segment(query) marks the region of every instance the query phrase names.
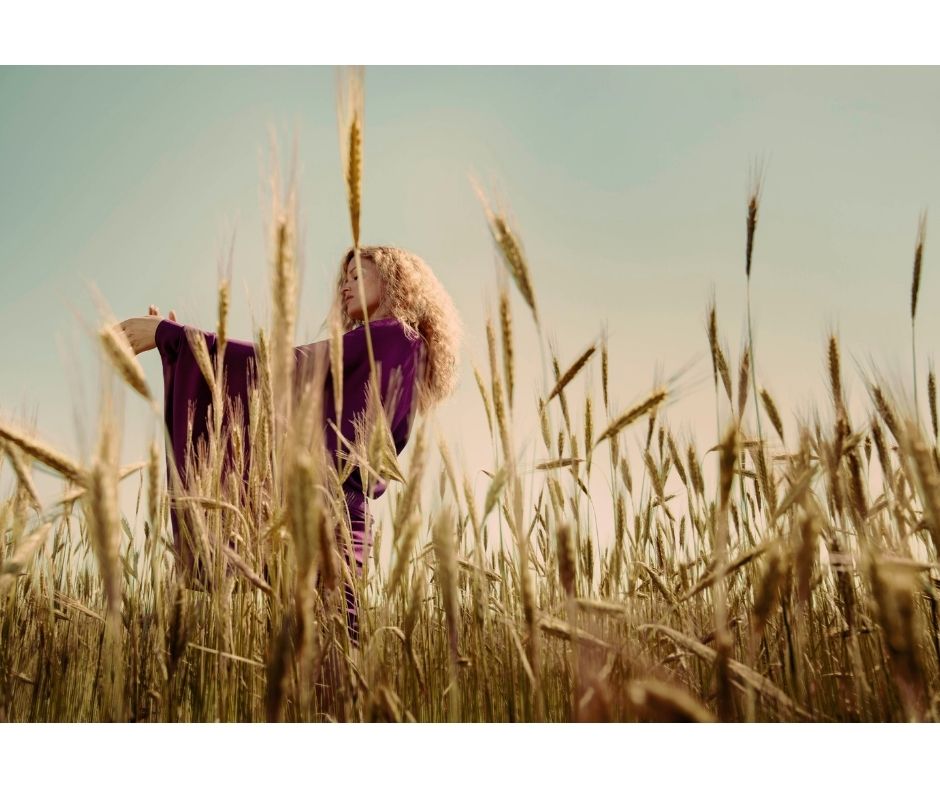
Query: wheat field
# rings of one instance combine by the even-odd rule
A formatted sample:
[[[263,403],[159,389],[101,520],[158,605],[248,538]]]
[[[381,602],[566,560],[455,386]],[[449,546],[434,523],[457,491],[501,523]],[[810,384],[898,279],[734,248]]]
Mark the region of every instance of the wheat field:
[[[935,377],[931,369],[924,386],[925,408],[909,404],[875,373],[863,381],[871,405],[863,418],[847,409],[839,337],[831,335],[826,346],[829,399],[812,419],[787,430],[771,393],[759,384],[750,338],[732,370],[713,302],[706,307],[706,328],[697,343],[710,354],[716,432],[694,438],[674,435],[667,408],[684,393],[681,379],[657,383],[626,410],[613,411],[606,338],[571,360],[558,359],[547,340],[551,317],[539,311],[535,279],[518,232],[478,187],[486,224],[506,270],[496,313],[486,318],[488,363],[474,374],[493,448],[485,497],[478,497],[447,443],[422,419],[412,429],[407,467],[399,466],[380,417],[355,451],[359,467],[391,479],[389,517],[374,524],[376,543],[390,542],[391,563],[369,562],[362,577],[350,576],[335,529],[337,474],[317,461],[314,399],[290,403],[289,354],[296,324],[296,199],[275,188],[272,243],[272,326],[259,337],[263,371],[246,416],[253,453],[251,482],[243,495],[228,484],[221,468],[226,441],[245,441],[245,433],[222,431],[222,367],[195,337],[194,350],[214,394],[210,439],[190,490],[167,485],[162,439],[138,462],[120,465],[121,422],[112,403],[125,392],[151,402],[159,424],[159,399],[120,333],[103,321],[98,339],[114,375],[103,383],[95,450],[90,458],[69,457],[48,440],[9,420],[0,421],[0,455],[16,482],[0,505],[0,721],[935,721],[940,713],[940,468]],[[548,383],[534,415],[541,429],[538,463],[532,464],[516,439],[519,411],[513,407],[519,321],[532,321]],[[351,71],[341,84],[338,115],[353,241],[359,242],[362,195],[362,73]],[[211,592],[188,588],[177,568],[168,518],[171,494],[188,512],[193,549],[211,570]],[[746,208],[743,241],[748,300],[763,181],[757,169]],[[135,540],[116,491],[124,478],[138,479],[146,525],[144,541]],[[348,641],[342,583],[353,582],[361,599],[359,648]],[[62,477],[62,496],[44,506],[32,480],[35,463]],[[922,219],[915,244],[910,313],[913,358],[919,285],[926,231]],[[614,513],[614,539],[600,545],[587,513],[599,508]],[[575,395],[573,383],[591,374],[601,379],[602,402]],[[223,346],[230,293],[220,283],[217,333]],[[590,480],[607,478],[607,498]]]

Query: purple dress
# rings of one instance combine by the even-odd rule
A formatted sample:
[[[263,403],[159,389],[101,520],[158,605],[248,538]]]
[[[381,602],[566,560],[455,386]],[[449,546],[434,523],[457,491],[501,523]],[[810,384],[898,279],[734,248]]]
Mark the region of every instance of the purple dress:
[[[187,340],[184,325],[163,319],[156,328],[156,345],[161,355],[164,381],[164,417],[180,479],[186,483],[185,456],[208,431],[208,410],[212,400],[210,389],[201,372]],[[420,337],[409,338],[396,318],[369,321],[374,357],[380,376],[380,391],[397,453],[401,452],[409,437],[417,402],[415,384],[426,346]],[[339,427],[344,437],[351,443],[355,441],[354,418],[365,409],[370,369],[364,326],[359,326],[343,335],[343,367],[342,412]],[[357,572],[361,572],[367,549],[372,546],[371,523],[367,499],[379,497],[385,490],[385,483],[374,482],[372,491],[363,491],[360,472],[355,468],[343,484],[349,515]],[[227,339],[225,351],[226,397],[241,400],[244,420],[247,425],[249,383],[255,379],[256,348],[253,343]],[[334,430],[326,425],[337,422],[331,370],[327,370],[324,384],[324,426],[326,446],[336,461],[338,439]],[[347,585],[346,594],[350,637],[358,643],[358,622],[353,589]],[[171,519],[177,551],[181,549],[181,537],[176,510],[171,505]],[[295,360],[300,368],[313,345],[294,347]],[[213,363],[216,356],[216,333],[203,332]],[[225,424],[232,417],[230,410],[225,408]],[[193,413],[192,425],[187,422],[190,409]]]

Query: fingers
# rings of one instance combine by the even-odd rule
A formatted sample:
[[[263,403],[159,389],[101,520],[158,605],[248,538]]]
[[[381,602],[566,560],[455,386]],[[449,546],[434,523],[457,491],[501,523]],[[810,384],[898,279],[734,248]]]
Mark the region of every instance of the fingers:
[[[161,316],[159,308],[152,304],[148,308],[148,316]],[[174,322],[178,322],[175,310],[171,309],[168,314],[168,319]]]

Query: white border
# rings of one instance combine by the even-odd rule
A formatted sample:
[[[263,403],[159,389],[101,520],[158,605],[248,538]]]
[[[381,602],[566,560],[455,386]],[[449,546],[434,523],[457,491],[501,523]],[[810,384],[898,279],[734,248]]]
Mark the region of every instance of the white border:
[[[1,725],[0,736],[4,751],[4,782],[13,785],[14,777],[53,785],[58,777],[72,784],[155,786],[274,785],[289,777],[305,784],[444,786],[452,788],[521,784],[545,786],[652,785],[733,786],[747,783],[790,788],[796,780],[808,785],[899,784],[933,774],[932,755],[936,729],[931,726],[875,725],[579,725],[575,724],[255,725]]]
[[[0,31],[0,58],[6,63],[45,64],[151,63],[247,64],[521,64],[526,63],[647,64],[832,64],[836,63],[923,64],[937,61],[935,5],[919,0],[897,0],[889,4],[858,0],[794,0],[772,3],[743,0],[608,2],[585,0],[567,4],[513,0],[420,1],[321,3],[278,0],[218,2],[170,0],[155,2],[32,0],[28,3],[5,4]]]

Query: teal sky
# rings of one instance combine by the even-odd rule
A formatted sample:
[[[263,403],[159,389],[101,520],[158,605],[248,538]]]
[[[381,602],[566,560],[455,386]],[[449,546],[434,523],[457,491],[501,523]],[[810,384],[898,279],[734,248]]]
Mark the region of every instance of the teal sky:
[[[714,439],[714,407],[703,324],[708,295],[715,287],[722,330],[736,364],[744,326],[744,214],[748,165],[761,156],[767,165],[751,282],[758,381],[772,391],[790,424],[816,401],[824,411],[823,343],[829,326],[840,329],[853,405],[866,404],[850,358],[868,358],[910,380],[910,270],[918,215],[940,205],[940,70],[900,68],[369,68],[366,73],[363,241],[404,246],[424,256],[453,295],[466,323],[467,341],[460,392],[440,412],[444,433],[471,473],[493,463],[469,359],[485,362],[484,315],[496,296],[496,258],[468,173],[503,194],[526,246],[544,323],[556,337],[564,366],[609,325],[613,402],[618,411],[648,390],[658,367],[667,375],[694,358],[698,363],[668,417],[675,429],[695,431],[701,450]],[[250,339],[253,319],[266,323],[269,130],[275,128],[285,157],[296,131],[305,267],[297,343],[317,338],[332,272],[350,237],[339,160],[332,68],[215,68],[0,69],[0,415],[11,417],[36,414],[39,433],[68,450],[80,453],[72,406],[93,417],[98,368],[81,321],[94,321],[93,281],[119,319],[145,313],[148,303],[176,309],[184,323],[213,327],[218,259],[235,231],[232,336]],[[517,403],[521,439],[536,437],[531,413],[541,366],[521,299],[515,297],[520,363]],[[940,285],[929,218],[918,328],[922,380],[940,328]],[[125,463],[142,457],[152,423],[133,393],[126,394]],[[161,391],[159,356],[140,357],[153,387]],[[577,381],[571,395],[580,399],[586,381]],[[600,406],[599,375],[594,375],[595,406]]]

